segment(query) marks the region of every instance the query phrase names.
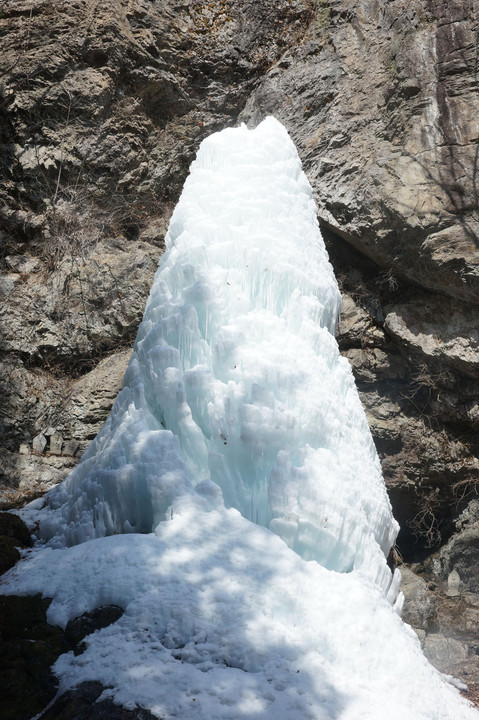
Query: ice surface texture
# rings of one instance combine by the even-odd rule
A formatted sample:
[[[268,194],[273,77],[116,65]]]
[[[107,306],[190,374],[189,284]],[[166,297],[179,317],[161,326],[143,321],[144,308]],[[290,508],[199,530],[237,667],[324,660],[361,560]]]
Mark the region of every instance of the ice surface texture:
[[[340,357],[334,335],[341,299],[319,230],[312,193],[295,148],[284,128],[270,117],[251,133],[245,126],[215,134],[203,142],[174,213],[166,239],[167,249],[155,278],[124,385],[106,425],[76,470],[48,499],[49,511],[41,521],[41,534],[56,544],[75,544],[95,537],[130,531],[151,532],[165,516],[175,497],[196,488],[216,501],[238,509],[244,517],[272,529],[305,559],[313,559],[328,568],[346,572],[360,567],[375,575],[385,588],[391,578],[384,561],[397,532],[381,475],[379,463],[348,363]]]
[[[243,127],[214,134],[202,144],[171,222],[165,253],[155,279],[124,383],[107,423],[69,478],[48,495],[45,508],[38,501],[24,514],[39,525],[40,544],[5,578],[4,593],[42,593],[53,598],[47,618],[63,626],[73,617],[106,603],[118,604],[126,610],[118,621],[88,637],[83,655],[64,654],[55,665],[63,690],[85,680],[100,680],[114,699],[131,708],[138,704],[164,719],[228,720],[477,720],[478,715],[423,658],[417,637],[397,616],[399,574],[392,577],[384,559],[397,533],[378,461],[348,363],[341,358],[333,335],[340,306],[338,289],[319,233],[314,202],[293,143],[282,126],[270,117],[252,132]]]

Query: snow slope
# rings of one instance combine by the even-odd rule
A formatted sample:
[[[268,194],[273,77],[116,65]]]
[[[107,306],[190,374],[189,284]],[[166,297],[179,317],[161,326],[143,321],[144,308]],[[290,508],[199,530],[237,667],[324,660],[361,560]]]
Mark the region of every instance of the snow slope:
[[[41,502],[25,510],[25,518],[38,526],[38,546],[6,577],[5,592],[41,592],[53,598],[48,618],[63,626],[71,618],[108,602],[123,606],[126,612],[117,623],[90,636],[84,655],[63,655],[56,663],[62,690],[86,679],[97,679],[110,689],[105,692],[128,707],[139,704],[163,718],[364,719],[394,718],[471,719],[479,716],[424,659],[416,635],[399,619],[398,573],[392,578],[385,559],[397,533],[374,447],[348,363],[340,357],[334,336],[341,298],[319,233],[314,202],[293,143],[280,123],[269,117],[252,132],[243,127],[215,134],[202,143],[169,226],[166,251],[156,275],[124,383],[107,423],[71,475]]]

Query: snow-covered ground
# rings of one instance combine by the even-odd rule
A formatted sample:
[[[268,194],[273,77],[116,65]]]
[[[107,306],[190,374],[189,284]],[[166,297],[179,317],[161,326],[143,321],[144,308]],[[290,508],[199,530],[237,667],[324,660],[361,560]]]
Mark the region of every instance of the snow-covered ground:
[[[157,273],[123,387],[106,425],[70,476],[45,498],[24,511],[25,520],[37,524],[38,544],[5,578],[5,593],[43,593],[52,598],[49,621],[64,626],[68,620],[100,605],[114,603],[126,609],[119,621],[88,637],[86,653],[61,655],[55,666],[63,690],[84,680],[99,680],[109,689],[105,692],[126,706],[142,705],[161,718],[290,720],[473,719],[479,715],[424,658],[414,632],[400,621],[399,575],[392,576],[385,559],[397,533],[373,444],[348,363],[340,357],[334,336],[340,305],[339,292],[319,233],[314,202],[293,143],[279,122],[270,117],[253,131],[231,128],[204,140],[170,224],[166,251]]]

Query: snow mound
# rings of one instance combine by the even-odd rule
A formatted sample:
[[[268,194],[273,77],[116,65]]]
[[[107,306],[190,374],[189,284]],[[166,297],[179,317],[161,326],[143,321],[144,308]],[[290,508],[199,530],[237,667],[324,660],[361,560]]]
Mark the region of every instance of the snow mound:
[[[405,626],[377,586],[357,573],[338,573],[302,559],[276,535],[242,517],[236,509],[211,509],[198,497],[183,497],[172,506],[170,519],[161,522],[153,535],[128,534],[99,538],[70,548],[34,550],[9,577],[7,591],[31,594],[41,592],[53,597],[47,620],[64,627],[70,618],[105,604],[121,605],[126,611],[118,621],[86,638],[87,650],[77,657],[71,652],[61,656],[54,667],[61,680],[60,693],[83,681],[97,680],[109,689],[103,694],[132,709],[137,705],[150,709],[160,719],[189,718],[196,720],[361,720],[477,720],[478,715],[425,659],[415,632]]]

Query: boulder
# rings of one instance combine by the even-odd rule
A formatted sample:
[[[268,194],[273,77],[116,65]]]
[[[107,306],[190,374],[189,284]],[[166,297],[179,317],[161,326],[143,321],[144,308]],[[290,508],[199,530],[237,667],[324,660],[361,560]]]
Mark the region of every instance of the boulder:
[[[400,568],[402,579],[400,588],[405,597],[405,602],[402,616],[404,621],[412,626],[416,631],[421,630],[425,633],[435,622],[437,607],[437,602],[434,593],[428,588],[428,584],[425,580],[408,568],[403,565]]]
[[[84,648],[81,642],[85,637],[95,631],[108,626],[117,621],[123,614],[123,609],[114,605],[101,606],[90,612],[85,613],[78,617],[68,622],[65,631],[65,635],[69,643],[76,648],[75,654],[79,654]]]
[[[56,432],[50,435],[50,452],[54,455],[62,455],[63,437],[58,433]]]
[[[15,540],[11,537],[0,535],[0,575],[4,573],[16,564],[20,558],[20,554],[16,546]]]
[[[73,439],[69,439],[65,444],[63,450],[63,455],[74,457],[78,451],[80,446],[79,442]]]
[[[122,615],[122,609],[115,606],[104,606],[71,621],[64,632],[46,622],[46,612],[52,600],[37,595],[32,597],[0,596],[0,656],[3,661],[0,665],[0,682],[3,690],[0,696],[0,715],[3,720],[28,720],[43,711],[56,694],[59,683],[51,668],[60,654],[72,650],[78,654],[82,650],[79,644],[86,635],[114,622]],[[61,696],[42,718],[53,720],[92,720],[153,720],[153,715],[142,710],[129,711],[114,704],[109,700],[95,702],[105,689],[97,683],[88,683]]]
[[[142,708],[136,707],[132,710],[115,704],[111,699],[100,700],[99,698],[106,689],[99,682],[85,682],[59,696],[41,717],[41,720],[156,720],[156,716]]]
[[[51,601],[40,597],[0,596],[0,651],[3,660],[0,671],[0,682],[2,689],[0,696],[0,715],[5,720],[27,720],[36,715],[52,700],[56,693],[58,682],[50,668],[61,653],[69,649],[61,630],[46,623],[46,611]]]
[[[20,517],[12,513],[0,512],[0,535],[9,537],[15,541],[16,546],[25,547],[30,547],[32,543],[30,532]]]
[[[33,440],[33,450],[38,453],[41,454],[43,453],[45,449],[47,444],[47,440],[45,436],[41,433],[40,432]]]

